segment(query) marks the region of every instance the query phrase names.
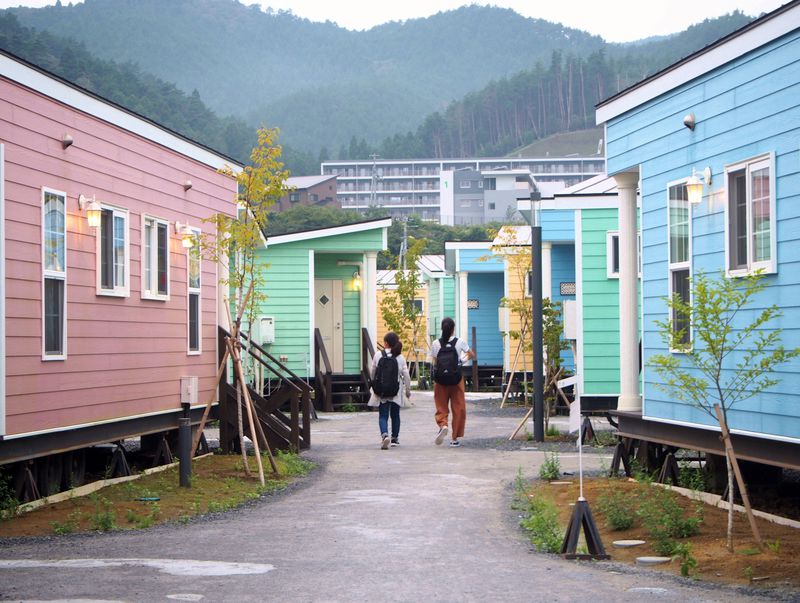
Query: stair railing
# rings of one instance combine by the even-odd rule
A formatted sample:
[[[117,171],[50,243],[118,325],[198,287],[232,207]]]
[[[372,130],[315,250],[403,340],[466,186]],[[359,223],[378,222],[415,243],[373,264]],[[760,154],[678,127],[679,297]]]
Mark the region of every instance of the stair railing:
[[[315,390],[317,399],[319,399],[321,408],[327,412],[333,412],[332,379],[332,368],[320,330],[315,327],[314,334],[314,363],[315,381],[316,385]]]

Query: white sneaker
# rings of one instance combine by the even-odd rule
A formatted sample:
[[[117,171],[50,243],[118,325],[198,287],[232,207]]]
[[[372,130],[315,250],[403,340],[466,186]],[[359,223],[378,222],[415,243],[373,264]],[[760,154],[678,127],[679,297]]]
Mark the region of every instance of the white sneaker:
[[[456,439],[457,440],[452,440],[449,445],[451,446],[449,447],[459,447],[461,446],[461,442],[460,441]]]
[[[435,439],[435,444],[440,446],[443,442],[448,432],[448,427],[446,426],[442,426],[439,430],[439,431]]]
[[[389,448],[390,444],[390,438],[388,434],[383,434],[382,437],[382,441],[381,448],[382,450],[386,450]]]

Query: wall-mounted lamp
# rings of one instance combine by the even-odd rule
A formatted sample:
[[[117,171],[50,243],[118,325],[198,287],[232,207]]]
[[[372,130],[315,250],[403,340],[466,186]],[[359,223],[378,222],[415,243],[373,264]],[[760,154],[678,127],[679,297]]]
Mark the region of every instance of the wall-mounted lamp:
[[[96,200],[94,195],[90,198],[80,193],[78,200],[79,209],[86,212],[87,220],[89,227],[97,229],[96,228],[100,227],[102,210],[100,205]]]
[[[702,176],[698,176],[693,168],[692,174],[686,182],[687,196],[690,204],[695,205],[701,203],[703,195],[703,187],[704,183],[710,186],[712,182],[712,176],[710,167],[706,167],[703,171]]]
[[[175,232],[181,236],[182,246],[187,249],[194,247],[195,241],[195,234],[189,225],[178,221],[176,221],[175,226]]]
[[[696,119],[694,113],[688,113],[683,119],[683,125],[692,131],[694,131],[696,124]]]
[[[183,183],[183,187],[185,191],[187,191],[192,188],[193,184],[192,184],[191,180],[187,180]]]
[[[73,137],[69,134],[64,134],[63,138],[62,139],[62,148],[65,149],[72,145],[74,141]]]
[[[356,291],[360,291],[362,288],[362,282],[360,274],[357,270],[353,274],[353,286]]]

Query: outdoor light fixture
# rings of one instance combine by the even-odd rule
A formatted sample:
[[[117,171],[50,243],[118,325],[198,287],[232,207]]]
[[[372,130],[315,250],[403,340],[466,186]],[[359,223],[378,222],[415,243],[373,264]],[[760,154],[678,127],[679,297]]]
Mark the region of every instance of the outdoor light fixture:
[[[694,113],[688,113],[683,119],[683,125],[692,131],[694,131],[696,124],[696,119]]]
[[[353,285],[355,290],[360,291],[362,287],[362,282],[360,274],[357,270],[353,274]]]
[[[181,236],[182,246],[187,249],[194,247],[195,241],[195,234],[188,224],[182,224],[176,220],[175,227],[175,232]]]
[[[62,139],[62,148],[65,149],[72,145],[74,141],[73,137],[69,134],[64,134],[63,138]]]
[[[88,226],[95,229],[100,227],[102,210],[100,205],[96,200],[94,195],[90,198],[80,193],[78,200],[79,209],[86,212]]]
[[[686,187],[688,200],[690,204],[697,205],[701,203],[703,195],[703,187],[704,183],[709,186],[712,182],[712,176],[710,167],[706,167],[703,171],[702,176],[698,176],[693,167],[692,174],[687,180],[685,185]]]
[[[192,188],[193,184],[192,184],[191,180],[187,180],[183,183],[183,187],[185,191],[187,191]]]

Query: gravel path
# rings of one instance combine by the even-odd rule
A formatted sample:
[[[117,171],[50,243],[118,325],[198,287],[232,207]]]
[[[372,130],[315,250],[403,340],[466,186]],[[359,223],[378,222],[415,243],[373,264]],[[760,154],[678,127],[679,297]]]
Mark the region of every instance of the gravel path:
[[[0,542],[0,599],[19,601],[284,601],[497,601],[508,602],[555,601],[630,602],[651,601],[715,601],[735,603],[762,599],[752,591],[707,585],[612,563],[579,563],[533,552],[518,525],[519,518],[511,508],[512,485],[518,472],[529,479],[536,475],[544,453],[530,448],[502,449],[482,444],[507,438],[520,416],[497,415],[470,403],[465,444],[460,450],[434,444],[433,402],[429,393],[417,393],[413,405],[402,412],[401,447],[380,451],[376,413],[324,415],[313,426],[311,457],[321,462],[313,474],[286,493],[263,498],[238,510],[188,523],[132,532]],[[607,454],[585,454],[584,465],[593,472],[611,459]],[[577,455],[573,452],[559,455],[563,471],[576,471]]]

